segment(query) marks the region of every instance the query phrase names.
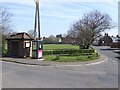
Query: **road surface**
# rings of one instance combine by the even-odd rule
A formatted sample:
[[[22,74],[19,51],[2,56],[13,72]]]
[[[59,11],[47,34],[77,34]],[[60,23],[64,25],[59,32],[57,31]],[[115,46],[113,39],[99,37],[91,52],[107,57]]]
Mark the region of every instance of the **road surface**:
[[[84,66],[62,66],[58,67],[52,66],[53,67],[43,66],[44,67],[39,66],[35,66],[18,64],[14,63],[6,62],[2,62],[2,79],[3,79],[2,83],[2,87],[5,88],[118,88],[118,64],[115,53],[109,50],[107,51],[101,50],[107,48],[105,47],[93,47],[97,50],[103,53],[109,57],[109,59],[108,60],[99,64]]]

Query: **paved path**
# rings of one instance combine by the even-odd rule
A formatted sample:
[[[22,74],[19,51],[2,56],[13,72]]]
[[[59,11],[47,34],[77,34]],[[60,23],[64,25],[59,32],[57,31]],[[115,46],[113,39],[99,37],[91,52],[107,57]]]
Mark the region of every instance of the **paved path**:
[[[106,56],[102,55],[101,56],[99,59],[85,62],[56,62],[46,61],[42,61],[35,59],[26,59],[20,58],[22,59],[18,58],[12,58],[8,57],[0,58],[0,60],[8,62],[11,62],[21,64],[31,65],[44,66],[79,66],[90,65],[97,64],[105,62],[108,58]]]
[[[102,63],[92,65],[76,66],[51,66],[53,67],[46,66],[48,67],[44,66],[30,65],[18,64],[10,62],[6,62],[2,61],[2,76],[3,81],[2,84],[3,88],[117,88],[118,86],[118,64],[114,59],[114,57],[109,57],[113,59],[112,60],[110,59]],[[101,48],[103,48],[104,47],[100,47],[96,49],[99,49],[102,53]],[[113,53],[115,52],[111,52],[111,54]]]

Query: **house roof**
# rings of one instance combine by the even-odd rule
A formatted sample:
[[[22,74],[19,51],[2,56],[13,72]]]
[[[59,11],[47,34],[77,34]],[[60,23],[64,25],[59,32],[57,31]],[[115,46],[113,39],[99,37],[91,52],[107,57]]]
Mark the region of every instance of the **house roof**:
[[[113,42],[120,42],[120,37],[112,37]]]
[[[109,39],[111,40],[113,39],[109,36],[107,35],[103,37],[99,40],[104,40],[102,41],[107,40]]]
[[[22,39],[27,40],[33,40],[33,39],[30,35],[25,32],[21,33],[18,33],[11,35],[7,38],[5,39],[10,40],[18,40]]]

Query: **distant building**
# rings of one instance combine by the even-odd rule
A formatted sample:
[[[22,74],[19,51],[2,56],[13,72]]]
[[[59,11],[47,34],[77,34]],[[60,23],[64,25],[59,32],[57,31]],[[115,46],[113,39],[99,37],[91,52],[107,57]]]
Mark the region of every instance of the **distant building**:
[[[45,37],[43,37],[43,42],[44,44],[49,43],[50,43],[49,40],[49,38]]]
[[[112,48],[120,48],[120,38],[118,34],[115,38],[114,36],[112,37],[113,41],[110,46]]]
[[[58,38],[58,43],[61,43],[62,41],[62,34],[58,34],[60,35],[56,35],[57,40]]]
[[[66,36],[68,37],[62,37],[62,43],[69,44],[77,44],[76,40],[77,39],[72,37]]]
[[[59,34],[55,36],[61,38],[62,36],[62,34]]]
[[[46,44],[58,44],[62,42],[61,38],[63,37],[56,36],[58,37],[51,36],[53,37],[43,37],[43,43]]]
[[[113,40],[106,32],[104,36],[105,37],[100,38],[99,42],[98,40],[98,45],[103,46],[110,46],[113,41]]]

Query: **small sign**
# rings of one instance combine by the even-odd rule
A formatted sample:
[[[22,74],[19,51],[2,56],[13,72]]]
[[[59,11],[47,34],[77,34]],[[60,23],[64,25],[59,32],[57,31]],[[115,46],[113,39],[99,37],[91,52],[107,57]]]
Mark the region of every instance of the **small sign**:
[[[29,42],[25,42],[25,47],[30,47],[30,43]]]
[[[38,58],[42,58],[42,50],[38,50]]]

